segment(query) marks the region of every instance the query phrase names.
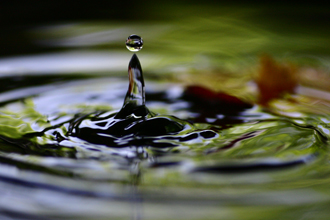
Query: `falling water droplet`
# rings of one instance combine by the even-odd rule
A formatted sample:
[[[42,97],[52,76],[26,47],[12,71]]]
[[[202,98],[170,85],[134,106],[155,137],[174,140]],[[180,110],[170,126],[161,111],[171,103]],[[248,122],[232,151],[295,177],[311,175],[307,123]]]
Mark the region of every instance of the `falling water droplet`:
[[[127,49],[133,52],[136,52],[141,50],[143,46],[143,40],[140,36],[133,34],[129,36],[126,41],[126,45]]]

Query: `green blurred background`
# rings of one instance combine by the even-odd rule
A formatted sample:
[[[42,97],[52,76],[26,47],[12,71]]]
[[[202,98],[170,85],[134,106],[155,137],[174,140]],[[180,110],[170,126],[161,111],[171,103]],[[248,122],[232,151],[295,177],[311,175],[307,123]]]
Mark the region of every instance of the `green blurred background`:
[[[127,60],[131,54],[125,51],[124,42],[126,37],[130,34],[139,34],[144,38],[145,46],[138,56],[145,57],[143,62],[144,68],[150,72],[184,71],[190,69],[222,68],[237,71],[255,63],[258,56],[263,53],[268,53],[280,59],[290,60],[296,62],[300,65],[311,65],[329,69],[330,33],[330,10],[327,4],[294,1],[289,3],[282,1],[272,2],[252,1],[247,3],[239,1],[152,1],[147,1],[31,1],[27,2],[15,1],[1,2],[0,13],[1,28],[0,33],[0,57],[9,57],[27,54],[41,54],[57,52],[103,52],[115,54],[123,54],[122,60]],[[112,68],[107,68],[101,71],[107,71]]]

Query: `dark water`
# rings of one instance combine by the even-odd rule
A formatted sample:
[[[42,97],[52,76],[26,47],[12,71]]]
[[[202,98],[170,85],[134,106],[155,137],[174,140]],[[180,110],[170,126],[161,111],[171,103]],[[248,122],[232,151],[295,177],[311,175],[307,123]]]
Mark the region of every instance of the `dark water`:
[[[247,207],[255,208],[264,219],[271,216],[266,210],[280,209],[290,213],[293,209],[317,204],[326,205],[329,197],[323,192],[327,179],[328,141],[329,137],[327,123],[330,117],[323,115],[301,115],[294,117],[268,114],[256,105],[237,105],[228,103],[224,106],[210,105],[195,97],[183,85],[146,81],[146,105],[151,112],[142,111],[143,118],[137,116],[142,112],[129,107],[129,111],[136,111],[131,118],[118,113],[124,101],[128,83],[127,79],[110,77],[77,79],[72,76],[55,75],[46,77],[8,77],[3,79],[0,123],[1,138],[0,173],[2,215],[4,219],[79,219],[142,218],[150,219],[191,218],[203,219],[207,216],[222,216],[226,218],[234,218],[246,215]],[[9,81],[14,88],[7,86]]]
[[[264,108],[249,100],[249,94],[242,88],[228,89],[227,93],[238,95],[240,99],[215,98],[203,87],[171,82],[172,75],[183,76],[185,82],[214,69],[221,72],[222,68],[236,75],[235,82],[247,75],[240,71],[255,62],[258,52],[271,52],[278,58],[293,60],[300,65],[317,66],[326,70],[329,66],[328,54],[329,40],[321,21],[327,18],[327,12],[310,7],[310,12],[300,7],[295,11],[283,7],[279,17],[276,8],[216,5],[177,5],[173,3],[167,10],[173,11],[172,18],[163,11],[157,20],[149,19],[156,11],[143,14],[136,24],[124,19],[107,21],[77,22],[71,23],[65,20],[59,24],[44,15],[43,20],[54,24],[45,25],[30,18],[23,21],[24,30],[1,35],[1,43],[8,45],[1,53],[3,57],[0,61],[0,219],[328,219],[330,202],[329,131],[330,116],[327,104],[321,108],[280,99],[274,108]],[[125,49],[124,40],[131,33],[140,33],[145,39],[144,49],[138,54],[145,73],[145,97],[140,90],[143,86],[129,87],[126,68],[132,54]],[[301,19],[313,22],[299,26]],[[110,15],[120,18],[120,12]],[[23,11],[17,18],[24,18]],[[296,95],[302,100],[307,97]],[[218,87],[225,86],[220,81]],[[201,77],[196,81],[203,83]],[[17,56],[11,54],[27,54]]]

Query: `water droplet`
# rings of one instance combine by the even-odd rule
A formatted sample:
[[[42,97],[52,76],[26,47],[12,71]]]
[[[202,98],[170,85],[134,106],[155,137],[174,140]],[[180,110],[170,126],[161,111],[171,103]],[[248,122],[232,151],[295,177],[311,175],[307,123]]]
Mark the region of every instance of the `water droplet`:
[[[126,45],[127,49],[133,52],[136,52],[141,50],[143,46],[143,40],[140,36],[133,34],[128,37],[126,41]]]

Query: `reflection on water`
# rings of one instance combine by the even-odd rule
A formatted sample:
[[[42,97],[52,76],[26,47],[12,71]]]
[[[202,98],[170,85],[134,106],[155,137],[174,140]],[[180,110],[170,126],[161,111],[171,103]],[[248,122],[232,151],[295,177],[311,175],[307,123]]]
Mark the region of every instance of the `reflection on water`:
[[[220,8],[207,16],[191,17],[138,24],[106,22],[82,22],[32,28],[27,32],[37,47],[47,47],[41,54],[28,54],[0,59],[0,187],[0,216],[4,219],[203,219],[295,219],[326,218],[329,214],[328,207],[330,199],[329,190],[329,116],[328,92],[299,86],[298,95],[272,102],[267,108],[252,103],[255,86],[250,81],[248,67],[255,65],[256,55],[260,52],[271,52],[276,56],[293,60],[300,65],[311,65],[326,69],[329,62],[323,52],[329,48],[326,36],[314,34],[310,39],[293,32],[285,26],[282,34],[276,31],[276,25],[267,28],[254,20],[260,12],[256,7],[252,10]],[[124,101],[127,90],[126,68],[131,55],[124,47],[125,37],[132,33],[139,33],[144,37],[145,47],[139,56],[147,77],[146,94],[147,117],[140,117],[138,108],[132,115],[118,115]],[[221,93],[216,93],[201,86],[194,86],[169,82],[183,72],[186,83],[195,80],[213,85],[215,79],[207,75],[207,71],[220,71],[234,72],[234,76],[225,75],[219,86],[229,94],[239,94],[240,99]]]
[[[16,75],[27,74],[32,75],[49,74],[60,73],[58,74],[73,73],[89,73],[93,72],[98,73],[108,73],[108,71],[122,71],[127,65],[127,60],[129,59],[129,55],[122,53],[101,52],[91,51],[93,52],[85,51],[80,51],[78,52],[69,52],[45,54],[5,58],[0,60],[0,74],[4,76],[9,75],[18,74]],[[149,56],[142,56],[147,60],[145,66],[147,67],[154,62],[158,62],[159,59]]]
[[[38,216],[44,219],[49,219],[65,217],[75,219],[106,219],[110,217],[128,217],[142,212],[144,218],[161,219],[169,213],[175,218],[202,218],[209,215],[219,215],[225,218],[239,218],[247,212],[245,205],[251,206],[263,215],[269,217],[263,210],[290,204],[300,207],[316,203],[327,204],[329,198],[325,194],[327,179],[322,177],[327,171],[327,135],[311,124],[329,120],[328,116],[302,115],[296,123],[289,118],[265,113],[256,107],[245,110],[241,113],[229,114],[223,113],[225,120],[215,120],[206,124],[195,123],[194,128],[175,135],[156,137],[153,142],[144,141],[142,147],[132,137],[122,138],[118,143],[109,142],[111,137],[105,137],[102,143],[88,137],[91,133],[78,137],[67,135],[73,120],[87,114],[91,121],[84,119],[85,126],[93,126],[101,119],[94,120],[89,113],[106,112],[119,109],[123,101],[128,81],[117,78],[101,78],[97,79],[78,80],[57,82],[57,86],[48,85],[34,86],[39,95],[26,91],[25,101],[13,101],[22,96],[16,90],[8,91],[10,100],[6,100],[2,106],[1,124],[0,128],[2,141],[0,158],[1,162],[0,177],[4,191],[2,204],[6,216]],[[147,86],[147,106],[152,106],[151,110],[157,112],[160,108],[165,114],[178,115],[185,120],[192,120],[198,115],[205,118],[198,109],[191,109],[192,101],[186,100],[181,88],[181,95],[178,88],[174,99],[166,89],[180,85],[155,83],[148,81]],[[215,138],[202,131],[208,128],[218,132]],[[173,208],[188,210],[177,215],[173,213]],[[218,210],[219,203],[223,209]],[[46,86],[47,90],[39,89]]]

